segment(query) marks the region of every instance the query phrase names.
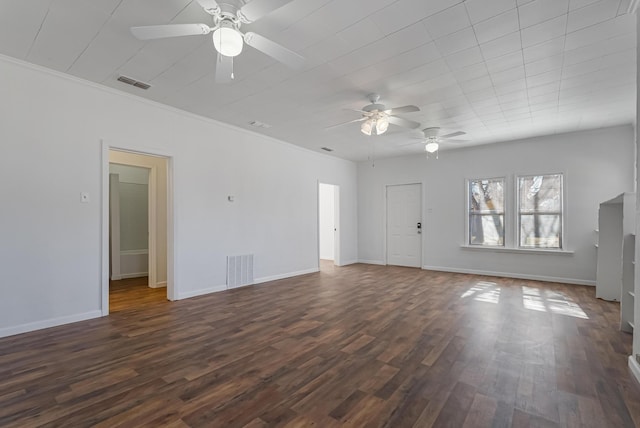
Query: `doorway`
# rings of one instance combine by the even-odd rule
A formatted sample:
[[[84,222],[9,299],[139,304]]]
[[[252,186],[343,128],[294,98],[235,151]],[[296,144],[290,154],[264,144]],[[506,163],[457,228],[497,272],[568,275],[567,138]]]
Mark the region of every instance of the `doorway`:
[[[103,252],[102,299],[103,315],[116,311],[137,308],[149,304],[173,300],[172,261],[172,226],[172,198],[170,192],[170,158],[161,156],[112,148],[103,145],[103,192],[107,193],[103,198]]]
[[[386,186],[386,262],[390,265],[413,267],[422,267],[422,186],[419,182],[415,184],[391,185]]]
[[[339,210],[339,186],[325,183],[319,183],[318,190],[318,222],[319,244],[319,266],[320,270],[329,269],[340,265]]]

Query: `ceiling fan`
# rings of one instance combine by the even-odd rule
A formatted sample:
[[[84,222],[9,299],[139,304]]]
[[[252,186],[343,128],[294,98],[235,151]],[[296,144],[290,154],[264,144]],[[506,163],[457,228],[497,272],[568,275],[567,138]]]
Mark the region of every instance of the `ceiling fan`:
[[[380,95],[373,93],[367,96],[371,104],[364,106],[361,110],[353,109],[363,114],[361,118],[338,124],[331,126],[325,129],[330,129],[344,125],[357,122],[363,122],[361,126],[361,132],[368,136],[373,135],[380,135],[386,132],[390,124],[410,129],[415,129],[419,127],[421,123],[406,119],[397,116],[397,114],[421,111],[418,107],[413,105],[409,105],[392,108],[388,108],[384,105],[379,103]]]
[[[463,143],[468,141],[466,140],[454,140],[453,138],[466,134],[465,132],[459,131],[440,136],[440,127],[429,127],[422,130],[424,137],[416,139],[419,142],[411,142],[403,145],[419,144],[420,143],[425,145],[425,151],[429,153],[434,153],[438,151],[441,143]]]
[[[257,20],[274,10],[290,2],[292,0],[252,0],[242,6],[238,6],[239,0],[196,0],[213,19],[213,27],[206,24],[175,24],[132,27],[131,31],[135,37],[141,40],[197,35],[206,35],[213,32],[213,44],[218,53],[215,78],[217,83],[227,83],[234,79],[233,68],[233,58],[241,53],[244,45],[248,45],[268,55],[290,67],[296,69],[300,68],[304,63],[304,58],[296,53],[258,34],[251,32],[241,33],[240,28],[242,24],[248,24]]]

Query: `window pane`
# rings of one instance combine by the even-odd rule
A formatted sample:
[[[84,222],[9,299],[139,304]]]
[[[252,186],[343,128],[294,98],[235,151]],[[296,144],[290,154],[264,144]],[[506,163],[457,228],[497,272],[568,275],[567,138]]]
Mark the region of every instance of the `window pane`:
[[[474,245],[501,246],[504,244],[504,216],[500,214],[484,215],[470,214],[469,219],[469,244]]]
[[[469,233],[468,240],[469,244],[474,245],[500,246],[504,245],[504,179],[500,178],[494,179],[481,179],[469,180],[468,184],[469,204]]]
[[[562,194],[562,176],[559,174],[551,175],[524,177],[519,177],[519,213],[552,212],[556,213],[561,212],[562,206],[561,202]]]
[[[495,212],[504,213],[504,179],[490,179],[488,180],[469,180],[469,208],[471,213],[491,213]]]
[[[561,248],[561,215],[535,214],[521,214],[520,219],[520,246],[534,248]]]

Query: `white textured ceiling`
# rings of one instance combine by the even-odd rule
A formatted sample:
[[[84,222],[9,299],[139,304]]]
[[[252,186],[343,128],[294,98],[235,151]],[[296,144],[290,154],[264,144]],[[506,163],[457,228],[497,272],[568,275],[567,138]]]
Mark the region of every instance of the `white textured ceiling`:
[[[345,109],[364,107],[367,93],[378,92],[387,107],[416,104],[422,111],[401,115],[425,126],[440,126],[444,132],[465,131],[468,144],[481,144],[634,122],[636,83],[635,16],[627,13],[628,0],[294,0],[256,22],[242,27],[243,31],[255,31],[303,55],[307,61],[303,70],[293,71],[248,46],[235,61],[235,81],[230,84],[214,84],[215,54],[210,36],[194,36],[141,42],[130,34],[130,26],[176,23],[211,23],[209,15],[193,0],[0,0],[0,53],[5,54],[204,116],[226,122],[317,151],[324,146],[333,148],[335,156],[355,160],[423,152],[420,144],[405,145],[421,133],[392,126],[387,134],[369,138],[360,133],[358,123],[327,130],[330,125],[358,118],[359,113]],[[116,81],[121,74],[153,85],[147,92]],[[271,124],[269,129],[251,127],[251,120]]]

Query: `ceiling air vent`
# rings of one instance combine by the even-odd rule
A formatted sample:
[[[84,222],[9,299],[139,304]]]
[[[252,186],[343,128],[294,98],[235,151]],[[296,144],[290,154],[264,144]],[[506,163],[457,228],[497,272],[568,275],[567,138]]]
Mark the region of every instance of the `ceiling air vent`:
[[[333,150],[333,149],[326,147],[321,147],[321,149],[328,152],[332,152]]]
[[[117,80],[123,83],[134,86],[141,89],[146,90],[150,88],[152,86],[148,84],[143,82],[141,82],[136,80],[125,76],[118,76]]]

